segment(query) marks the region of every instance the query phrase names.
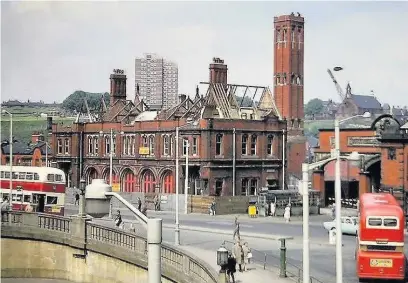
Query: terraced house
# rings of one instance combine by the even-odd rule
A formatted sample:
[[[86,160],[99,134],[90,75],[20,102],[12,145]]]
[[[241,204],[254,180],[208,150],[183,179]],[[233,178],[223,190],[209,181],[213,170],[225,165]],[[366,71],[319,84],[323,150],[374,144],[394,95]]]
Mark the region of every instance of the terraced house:
[[[189,194],[231,195],[255,195],[260,187],[278,189],[282,187],[282,178],[284,173],[283,142],[287,123],[280,116],[274,102],[271,91],[267,87],[227,84],[227,67],[221,59],[215,57],[210,66],[210,81],[200,85],[204,95],[197,86],[194,99],[181,94],[179,104],[173,108],[156,111],[150,110],[139,97],[137,90],[134,101],[126,100],[126,75],[118,70],[110,76],[111,88],[111,104],[105,111],[90,118],[88,122],[77,121],[71,125],[52,124],[52,141],[54,157],[58,167],[66,172],[74,184],[78,185],[81,175],[89,182],[95,178],[104,178],[109,182],[110,174],[110,150],[113,154],[113,182],[115,190],[127,192],[150,192],[175,193],[176,163],[176,150],[179,157],[179,184],[183,188],[186,174],[186,164],[188,155],[188,184]],[[238,88],[251,89],[262,95],[259,102],[249,107],[240,107],[236,99],[235,94]]]

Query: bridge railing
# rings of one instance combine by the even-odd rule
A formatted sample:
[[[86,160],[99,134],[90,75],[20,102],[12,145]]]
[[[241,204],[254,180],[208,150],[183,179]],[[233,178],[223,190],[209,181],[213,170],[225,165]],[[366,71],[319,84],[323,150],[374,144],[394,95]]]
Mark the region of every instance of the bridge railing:
[[[77,223],[73,222],[74,218],[34,213],[28,213],[20,211],[1,212],[1,223],[3,232],[2,237],[17,237],[21,227],[22,238],[27,238],[29,234],[33,238],[46,241],[51,238],[54,242],[59,239],[61,243],[67,244],[67,239],[77,239],[79,234],[83,234],[84,239],[83,248],[96,252],[102,252],[106,250],[105,254],[112,256],[110,253],[115,253],[115,257],[120,258],[128,262],[134,260],[139,264],[143,264],[147,269],[147,240],[143,237],[131,232],[96,224],[89,220],[85,222],[85,230]],[[168,277],[173,280],[181,278],[180,282],[214,283],[218,282],[217,277],[217,272],[206,263],[197,258],[193,255],[177,249],[169,244],[162,243],[161,251],[163,275]],[[45,234],[40,231],[46,230],[46,239],[40,237]],[[7,234],[7,227],[13,228]],[[74,244],[78,249],[78,240]]]

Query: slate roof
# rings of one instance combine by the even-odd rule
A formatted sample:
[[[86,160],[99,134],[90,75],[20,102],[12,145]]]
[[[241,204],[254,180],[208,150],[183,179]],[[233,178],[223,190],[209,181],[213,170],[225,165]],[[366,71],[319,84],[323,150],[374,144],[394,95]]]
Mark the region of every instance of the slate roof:
[[[40,148],[42,156],[43,154],[44,156],[46,152],[45,149],[45,143],[41,141],[35,144],[29,145],[25,144],[27,143],[17,142],[13,143],[13,154],[18,155],[31,155],[35,152],[33,151],[37,148]],[[10,154],[10,147],[8,144],[1,147],[3,154],[7,155]],[[51,149],[48,145],[48,154],[51,154]]]
[[[359,108],[370,109],[382,109],[381,103],[379,102],[375,96],[371,95],[358,95],[352,94],[351,97],[354,102]]]

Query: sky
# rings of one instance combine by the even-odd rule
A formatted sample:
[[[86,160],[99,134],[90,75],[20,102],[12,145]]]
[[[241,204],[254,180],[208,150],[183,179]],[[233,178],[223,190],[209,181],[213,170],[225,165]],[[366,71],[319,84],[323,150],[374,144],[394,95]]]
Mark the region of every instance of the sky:
[[[380,102],[396,106],[408,105],[408,91],[404,82],[408,77],[408,2],[241,2],[109,2],[75,1],[25,2],[21,1],[9,2],[1,1],[1,101],[12,99],[53,102],[61,102],[74,91],[103,92],[109,91],[109,76],[114,68],[124,69],[128,78],[127,85],[128,99],[134,99],[134,59],[146,53],[156,53],[179,65],[179,92],[194,96],[196,85],[202,81],[208,81],[209,73],[208,66],[214,56],[222,58],[228,66],[230,83],[266,86],[273,87],[273,24],[274,16],[299,12],[305,17],[305,54],[304,73],[305,101],[314,98],[340,100],[336,89],[327,72],[328,67],[340,66],[345,69],[334,74],[344,90],[349,81],[355,94],[370,94],[372,89]]]

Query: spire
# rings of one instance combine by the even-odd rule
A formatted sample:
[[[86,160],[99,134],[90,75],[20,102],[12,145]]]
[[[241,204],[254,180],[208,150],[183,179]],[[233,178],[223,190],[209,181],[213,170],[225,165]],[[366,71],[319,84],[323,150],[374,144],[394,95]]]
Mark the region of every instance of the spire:
[[[197,84],[196,89],[196,91],[195,100],[200,99],[199,88]]]
[[[346,98],[347,98],[351,97],[351,93],[352,95],[351,90],[350,82],[348,82],[346,88]]]
[[[139,104],[140,102],[140,90],[138,82],[136,85],[136,91],[134,101],[135,106]]]

